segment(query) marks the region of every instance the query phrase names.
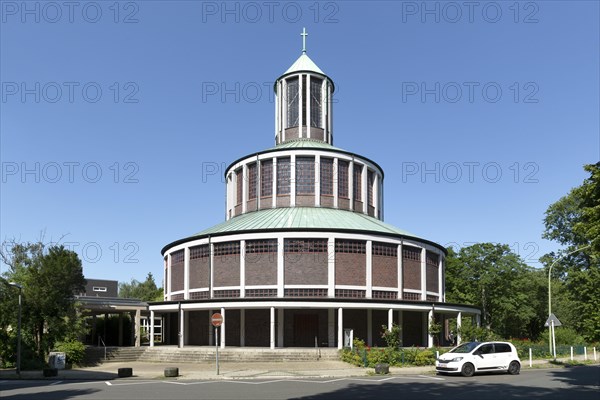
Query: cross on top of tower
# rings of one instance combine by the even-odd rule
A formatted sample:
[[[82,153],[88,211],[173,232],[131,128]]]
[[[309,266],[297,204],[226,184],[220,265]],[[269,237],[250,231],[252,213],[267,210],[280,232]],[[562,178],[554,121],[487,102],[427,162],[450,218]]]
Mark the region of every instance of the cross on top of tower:
[[[307,33],[305,28],[303,28],[303,30],[301,34],[300,34],[303,38],[302,37],[303,43],[303,47],[302,52],[305,53],[306,53],[306,36],[308,36],[308,33]]]

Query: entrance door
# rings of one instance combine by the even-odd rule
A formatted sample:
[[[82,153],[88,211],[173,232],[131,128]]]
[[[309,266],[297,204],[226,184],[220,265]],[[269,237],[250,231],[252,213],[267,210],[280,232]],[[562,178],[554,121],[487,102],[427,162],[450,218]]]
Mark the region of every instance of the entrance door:
[[[318,314],[294,314],[294,347],[314,347],[315,341],[315,337],[318,336]]]

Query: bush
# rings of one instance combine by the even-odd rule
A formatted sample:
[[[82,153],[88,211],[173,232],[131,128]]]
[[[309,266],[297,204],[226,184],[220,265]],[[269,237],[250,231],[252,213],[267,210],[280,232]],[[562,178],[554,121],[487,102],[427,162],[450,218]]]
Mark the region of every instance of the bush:
[[[415,365],[419,366],[434,365],[435,361],[435,355],[432,351],[428,349],[424,349],[424,350],[418,352],[416,355],[414,362]]]
[[[85,348],[84,344],[79,341],[73,340],[71,341],[57,342],[55,346],[55,351],[62,352],[66,353],[66,363],[77,364],[81,363],[85,355]]]

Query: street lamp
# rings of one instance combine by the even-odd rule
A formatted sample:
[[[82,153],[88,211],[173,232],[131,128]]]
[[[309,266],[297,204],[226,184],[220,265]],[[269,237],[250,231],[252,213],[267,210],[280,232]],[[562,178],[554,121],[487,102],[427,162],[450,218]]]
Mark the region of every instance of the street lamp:
[[[548,277],[548,318],[550,318],[552,313],[551,312],[551,272],[553,267],[557,262],[570,255],[585,249],[591,246],[591,244],[587,245],[572,251],[560,257],[551,264],[549,268]],[[550,352],[552,355],[552,340],[549,334],[549,344]],[[550,324],[549,325],[549,329],[551,329]]]
[[[15,287],[19,289],[18,306],[18,324],[17,355],[17,359],[16,372],[20,377],[21,367],[21,320],[22,298],[22,287],[20,284],[13,282],[9,282],[9,285]]]

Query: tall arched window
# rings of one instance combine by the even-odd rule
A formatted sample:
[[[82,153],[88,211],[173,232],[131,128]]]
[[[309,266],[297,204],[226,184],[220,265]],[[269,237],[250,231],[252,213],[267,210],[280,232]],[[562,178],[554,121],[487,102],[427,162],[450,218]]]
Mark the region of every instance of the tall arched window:
[[[287,105],[287,124],[286,128],[295,127],[299,125],[299,81],[298,77],[296,77],[287,79],[287,97],[286,101]]]

